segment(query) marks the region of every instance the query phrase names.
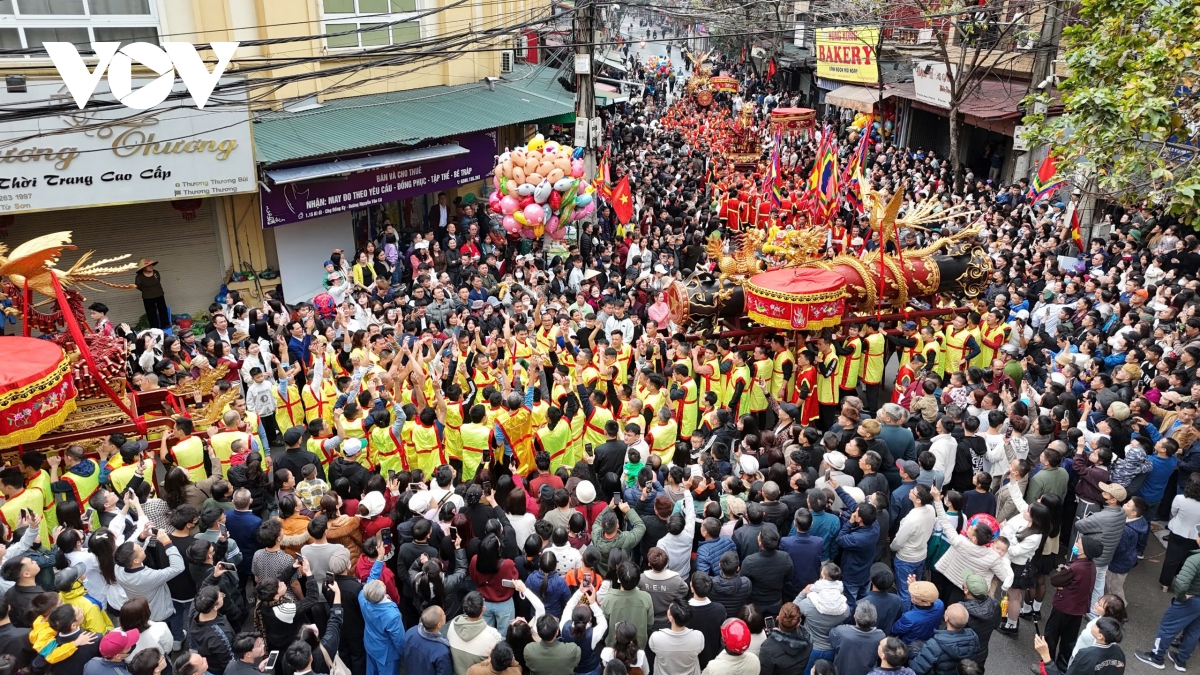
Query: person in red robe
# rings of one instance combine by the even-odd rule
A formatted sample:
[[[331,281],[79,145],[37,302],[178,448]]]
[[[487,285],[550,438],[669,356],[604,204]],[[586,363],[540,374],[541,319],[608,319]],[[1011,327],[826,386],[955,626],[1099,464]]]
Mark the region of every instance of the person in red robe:
[[[796,355],[797,367],[794,402],[801,407],[801,418],[799,422],[804,425],[811,425],[819,416],[819,407],[816,389],[817,385],[817,370],[812,364],[815,357],[814,353],[807,349],[801,351]]]

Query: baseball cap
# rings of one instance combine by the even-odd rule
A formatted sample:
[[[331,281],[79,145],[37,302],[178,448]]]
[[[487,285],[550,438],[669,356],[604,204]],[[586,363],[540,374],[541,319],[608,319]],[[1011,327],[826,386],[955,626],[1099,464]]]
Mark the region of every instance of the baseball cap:
[[[99,646],[99,653],[105,658],[111,658],[125,651],[133,648],[136,644],[140,636],[139,629],[131,629],[127,631],[117,629],[106,633],[101,640]]]
[[[780,409],[794,422],[800,422],[800,410],[795,404],[785,403],[780,406]]]
[[[360,439],[352,439],[346,439],[341,445],[341,449],[345,456],[350,457],[356,455],[362,448],[362,443]]]
[[[917,462],[910,460],[897,461],[897,467],[907,475],[915,477],[919,474],[921,470],[919,465]]]
[[[1097,485],[1103,493],[1107,493],[1119,502],[1122,502],[1126,500],[1128,496],[1125,488],[1119,484],[1113,483],[1106,483],[1102,482]]]
[[[749,475],[757,473],[759,469],[759,463],[757,458],[747,455],[741,457],[739,465],[740,473],[744,475]]]
[[[918,327],[915,321],[905,321],[902,326],[903,330],[907,331],[912,330],[916,330]]]
[[[283,437],[284,444],[287,446],[292,446],[298,444],[303,436],[303,430],[299,426],[293,427],[284,432]]]
[[[988,584],[980,575],[974,572],[968,572],[964,578],[964,584],[969,592],[976,597],[983,597],[988,595]]]

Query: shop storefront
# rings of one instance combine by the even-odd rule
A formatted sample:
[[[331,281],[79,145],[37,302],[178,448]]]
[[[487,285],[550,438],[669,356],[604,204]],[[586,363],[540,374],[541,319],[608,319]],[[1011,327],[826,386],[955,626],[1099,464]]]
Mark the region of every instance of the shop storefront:
[[[93,251],[92,261],[128,254],[132,261],[144,258],[158,261],[167,302],[174,313],[203,314],[218,291],[229,263],[222,222],[231,199],[257,190],[248,108],[245,104],[211,105],[199,111],[189,99],[138,112],[122,107],[106,111],[85,110],[0,124],[0,240],[11,248],[38,235],[71,230],[77,251],[65,254],[59,266],[67,269],[85,251]],[[144,311],[139,292],[98,286],[87,291],[88,300],[108,304],[112,321],[137,324]],[[23,107],[34,110],[46,100],[58,101],[66,92],[61,82],[29,83],[26,93],[0,92],[0,100],[6,108]],[[92,100],[105,101],[107,84],[104,80]],[[117,283],[133,283],[132,277],[110,279]]]

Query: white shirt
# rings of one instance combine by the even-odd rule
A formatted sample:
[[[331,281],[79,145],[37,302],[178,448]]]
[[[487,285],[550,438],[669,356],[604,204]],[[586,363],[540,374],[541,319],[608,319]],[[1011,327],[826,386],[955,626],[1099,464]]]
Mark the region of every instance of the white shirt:
[[[438,205],[439,213],[439,221],[438,226],[444,229],[447,225],[448,217],[448,207],[446,206]]]
[[[611,345],[613,332],[619,330],[621,331],[627,343],[632,339],[635,328],[633,321],[629,318],[619,319],[615,316],[611,316],[606,319],[604,326],[605,333]]]
[[[944,476],[949,477],[952,473],[956,462],[957,441],[951,434],[939,434],[932,439],[930,451],[935,457],[935,461],[934,470],[942,472]]]

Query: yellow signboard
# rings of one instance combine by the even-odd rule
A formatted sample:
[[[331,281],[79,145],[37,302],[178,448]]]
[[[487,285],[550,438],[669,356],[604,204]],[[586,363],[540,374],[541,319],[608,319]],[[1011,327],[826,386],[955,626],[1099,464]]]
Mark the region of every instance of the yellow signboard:
[[[855,28],[821,28],[816,30],[817,73],[819,77],[846,82],[869,84],[876,84],[879,80],[879,68],[877,58],[877,50],[879,43],[880,29],[876,27],[857,27]]]

